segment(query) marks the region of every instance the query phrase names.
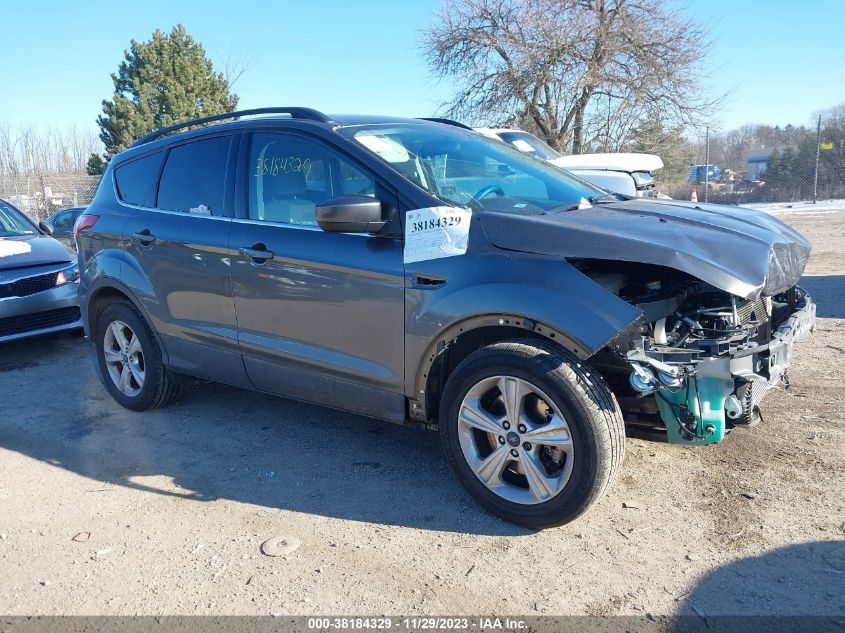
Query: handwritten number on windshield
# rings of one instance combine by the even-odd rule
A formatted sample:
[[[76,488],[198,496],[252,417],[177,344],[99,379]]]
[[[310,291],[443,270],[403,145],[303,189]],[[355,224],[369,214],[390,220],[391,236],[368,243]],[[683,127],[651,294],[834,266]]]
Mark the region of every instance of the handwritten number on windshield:
[[[268,175],[272,176],[276,176],[282,173],[302,173],[308,178],[312,164],[310,158],[304,158],[293,156],[285,158],[278,157],[258,159],[255,176],[259,177]]]

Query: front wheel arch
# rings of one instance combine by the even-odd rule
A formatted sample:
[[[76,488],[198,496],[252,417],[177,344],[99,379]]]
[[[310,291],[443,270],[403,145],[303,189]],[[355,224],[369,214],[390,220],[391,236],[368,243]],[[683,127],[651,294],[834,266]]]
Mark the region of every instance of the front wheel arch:
[[[418,421],[430,422],[437,419],[440,398],[444,385],[457,366],[470,354],[485,346],[513,339],[536,340],[553,345],[583,360],[591,356],[593,351],[580,341],[560,330],[531,318],[515,314],[490,314],[472,317],[453,324],[437,335],[429,345],[421,361],[415,380],[413,401],[410,410],[411,417]]]

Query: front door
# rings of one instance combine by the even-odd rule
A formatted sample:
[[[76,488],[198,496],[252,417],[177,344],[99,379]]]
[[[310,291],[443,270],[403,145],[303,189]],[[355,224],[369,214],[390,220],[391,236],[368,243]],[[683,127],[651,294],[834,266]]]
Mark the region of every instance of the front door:
[[[403,372],[404,346],[404,272],[401,238],[324,232],[316,225],[315,206],[325,200],[342,195],[375,195],[395,211],[395,198],[368,171],[323,141],[295,133],[254,133],[247,143],[246,188],[247,217],[233,220],[230,243],[233,250],[232,277],[240,345],[249,379],[258,389],[389,419],[404,418]]]

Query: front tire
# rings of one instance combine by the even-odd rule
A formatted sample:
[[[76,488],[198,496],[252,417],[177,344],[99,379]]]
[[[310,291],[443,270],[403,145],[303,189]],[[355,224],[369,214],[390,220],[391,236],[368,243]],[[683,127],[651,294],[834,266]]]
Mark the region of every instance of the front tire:
[[[104,386],[119,404],[134,411],[143,411],[163,406],[173,400],[177,393],[177,385],[168,369],[163,365],[161,351],[153,334],[146,322],[136,308],[128,302],[118,302],[110,305],[103,311],[98,320],[95,337],[99,373]]]
[[[602,378],[593,368],[562,348],[540,341],[505,341],[482,348],[466,358],[449,377],[440,403],[439,428],[441,443],[448,459],[459,480],[480,504],[508,521],[534,528],[550,527],[570,522],[584,512],[600,498],[617,477],[624,457],[624,425],[618,404]]]

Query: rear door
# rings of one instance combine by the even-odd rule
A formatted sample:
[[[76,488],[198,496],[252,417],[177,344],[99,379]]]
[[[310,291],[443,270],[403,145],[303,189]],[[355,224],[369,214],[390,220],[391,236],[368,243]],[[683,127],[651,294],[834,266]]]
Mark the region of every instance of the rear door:
[[[316,225],[315,206],[332,197],[351,194],[379,197],[387,214],[398,224],[397,196],[364,167],[321,139],[294,132],[257,132],[243,138],[243,151],[248,161],[242,161],[245,217],[233,220],[231,242],[234,252],[232,275],[240,344],[250,381],[259,389],[390,419],[404,418],[403,372],[404,274],[401,238],[324,232]]]
[[[161,174],[152,191],[144,193],[147,206],[135,206],[124,230],[129,241],[127,250],[133,265],[122,274],[128,284],[136,291],[162,341],[169,365],[190,374],[239,385],[248,385],[237,341],[237,330],[232,295],[229,242],[232,213],[232,178],[229,167],[234,164],[238,134],[223,134],[189,140],[169,147],[161,158]],[[121,175],[119,167],[115,178],[120,188]]]

